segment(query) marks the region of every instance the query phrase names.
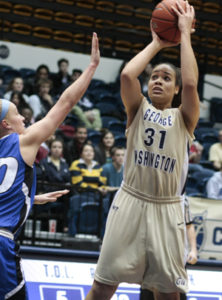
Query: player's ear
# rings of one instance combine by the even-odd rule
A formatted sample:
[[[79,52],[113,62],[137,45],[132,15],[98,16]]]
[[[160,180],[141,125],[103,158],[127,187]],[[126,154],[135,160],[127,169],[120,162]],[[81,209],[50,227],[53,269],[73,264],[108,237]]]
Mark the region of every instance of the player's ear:
[[[176,86],[175,89],[175,95],[179,95],[178,94],[180,90],[180,87],[178,86]]]
[[[2,127],[6,129],[10,128],[9,127],[9,125],[6,119],[3,119],[1,122]]]

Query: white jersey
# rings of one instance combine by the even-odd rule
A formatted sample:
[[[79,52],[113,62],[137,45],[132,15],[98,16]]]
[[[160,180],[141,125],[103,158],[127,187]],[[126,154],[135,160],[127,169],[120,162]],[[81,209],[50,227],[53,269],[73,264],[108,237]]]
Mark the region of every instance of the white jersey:
[[[145,97],[142,102],[132,123],[126,132],[127,138],[127,151],[124,168],[124,183],[136,191],[141,192],[152,197],[168,197],[180,196],[183,191],[188,170],[188,147],[193,139],[187,131],[181,112],[178,108],[173,108],[162,110],[157,109],[149,103]]]

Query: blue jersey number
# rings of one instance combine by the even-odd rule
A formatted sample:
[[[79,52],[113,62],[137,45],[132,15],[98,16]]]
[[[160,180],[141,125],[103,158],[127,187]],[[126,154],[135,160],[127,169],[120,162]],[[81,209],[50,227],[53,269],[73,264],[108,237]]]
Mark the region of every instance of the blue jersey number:
[[[18,163],[16,159],[12,157],[7,157],[9,158],[1,158],[0,161],[0,168],[4,166],[6,166],[4,174],[1,174],[0,191],[0,193],[3,193],[7,191],[13,184],[15,180],[17,174],[18,168]]]
[[[145,131],[145,132],[147,135],[146,140],[144,140],[145,145],[147,146],[151,146],[153,144],[155,136],[155,130],[152,128],[147,128]],[[160,132],[159,130],[160,135],[159,148],[162,149],[163,149],[165,140],[166,132],[165,130],[161,130]]]

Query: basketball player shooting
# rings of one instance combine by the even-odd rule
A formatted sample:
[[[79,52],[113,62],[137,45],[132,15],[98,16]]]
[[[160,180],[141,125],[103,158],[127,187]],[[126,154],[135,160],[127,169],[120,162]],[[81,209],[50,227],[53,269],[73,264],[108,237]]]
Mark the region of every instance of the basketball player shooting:
[[[180,45],[181,77],[177,68],[168,63],[160,63],[153,68],[148,84],[148,94],[152,104],[143,97],[138,77],[155,56],[164,48],[175,46],[177,44],[160,39],[151,26],[152,40],[143,50],[127,63],[121,74],[121,96],[127,112],[127,150],[124,168],[124,179],[120,189],[116,195],[110,209],[105,233],[92,287],[85,300],[107,300],[111,298],[120,283],[124,282],[141,284],[142,288],[153,290],[157,300],[179,300],[179,292],[184,293],[188,291],[188,278],[184,267],[185,263],[185,225],[183,211],[183,194],[188,165],[188,154],[187,147],[193,139],[193,132],[199,119],[199,99],[197,90],[198,80],[198,69],[191,43],[192,24],[194,17],[194,9],[187,1],[184,9],[179,2],[173,10],[178,17],[178,26],[181,33]],[[181,87],[181,106],[172,109],[174,99],[180,92]],[[180,78],[182,83],[180,88]]]
[[[0,177],[0,268],[1,272],[0,299],[16,299],[23,300],[28,299],[22,274],[20,267],[20,259],[17,251],[16,240],[21,228],[25,221],[34,201],[38,204],[43,204],[50,201],[54,201],[59,197],[68,192],[66,190],[35,196],[35,182],[34,161],[38,150],[42,142],[52,135],[56,129],[62,122],[72,108],[84,94],[95,72],[100,60],[100,55],[97,35],[94,32],[92,40],[91,60],[88,66],[78,79],[64,91],[60,98],[44,118],[26,129],[24,125],[24,117],[19,114],[15,105],[7,100],[0,100],[0,166],[1,170]]]

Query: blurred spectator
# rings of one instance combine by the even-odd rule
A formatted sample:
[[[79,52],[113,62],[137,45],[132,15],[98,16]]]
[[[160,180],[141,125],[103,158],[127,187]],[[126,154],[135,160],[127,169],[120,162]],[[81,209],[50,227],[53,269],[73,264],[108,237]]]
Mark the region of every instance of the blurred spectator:
[[[206,186],[207,196],[209,198],[215,199],[222,200],[222,171],[217,171],[219,172],[215,172],[213,176],[209,179]]]
[[[15,91],[11,93],[10,100],[12,102],[15,104],[20,114],[23,108],[30,108],[29,104],[26,102],[24,98],[22,93],[17,91]]]
[[[53,82],[53,94],[56,95],[56,96],[61,94],[67,87],[71,82],[71,78],[68,71],[69,66],[69,62],[67,59],[63,58],[57,61],[58,71],[52,78]]]
[[[4,95],[4,99],[10,100],[12,92],[18,92],[22,93],[22,95],[25,101],[29,104],[29,99],[28,95],[27,95],[23,92],[24,86],[24,82],[22,77],[16,77],[12,79],[8,86]]]
[[[67,185],[70,186],[71,181],[71,177],[69,167],[64,158],[62,158],[63,150],[63,141],[57,138],[50,141],[49,148],[49,152],[46,158],[41,160],[40,165],[42,172],[42,179],[51,185],[44,185],[44,192],[57,191],[55,190],[66,188],[62,185]],[[66,194],[65,196],[61,197],[57,202],[51,203],[46,204],[45,208],[49,209],[53,208],[57,209],[58,214],[61,209],[64,213],[64,218],[63,231],[67,233],[68,227],[68,221],[67,217],[68,211],[68,203],[69,205],[68,199]],[[60,188],[58,184],[62,186]]]
[[[42,115],[43,116],[47,114],[47,113],[54,104],[54,102],[51,94],[50,93],[52,86],[52,81],[48,79],[40,79],[37,84],[37,93],[30,96],[29,100],[29,104],[31,107],[33,111],[34,117],[35,120],[38,115]]]
[[[79,123],[84,123],[87,129],[92,129],[97,130],[99,131],[102,127],[102,122],[100,114],[100,111],[97,109],[92,109],[84,111],[83,110],[79,105],[75,105],[72,110],[71,113],[77,116]]]
[[[37,164],[44,158],[48,155],[49,151],[49,146],[54,139],[56,138],[54,134],[52,134],[46,141],[42,143],[37,153],[35,163]]]
[[[95,160],[99,162],[102,166],[103,165],[106,163],[112,162],[111,154],[111,150],[115,143],[115,139],[113,134],[110,130],[106,129],[105,128],[102,132],[100,143],[95,148]]]
[[[213,144],[210,148],[209,151],[209,161],[211,161],[215,170],[220,170],[222,166],[222,131],[221,129],[218,133],[218,142]]]
[[[203,150],[203,146],[196,140],[192,142],[189,153],[189,163],[200,163],[201,158]]]
[[[86,188],[88,187],[97,189],[106,185],[106,178],[102,176],[102,168],[100,164],[96,161],[94,159],[95,153],[94,148],[93,146],[89,144],[84,144],[80,155],[80,159],[76,160],[71,164],[70,168],[72,184],[73,184],[82,188]]]
[[[201,160],[203,150],[203,146],[196,140],[194,141],[193,141],[189,150],[189,172],[201,171],[203,168],[203,166],[199,164]]]
[[[68,164],[62,156],[63,154],[63,141],[60,139],[54,138],[56,139],[52,139],[49,143],[49,152],[47,156],[48,157],[46,157],[40,161],[40,165],[42,168],[44,175],[44,180],[54,183],[69,184],[71,183],[71,178]],[[48,186],[46,190],[47,191],[52,191],[56,190],[56,187]]]
[[[92,196],[93,201],[99,202],[98,195],[91,190],[93,189],[98,190],[103,193],[105,189],[106,181],[106,177],[102,176],[102,167],[98,163],[98,162],[94,160],[94,154],[95,154],[93,145],[88,144],[84,144],[82,150],[80,159],[73,161],[70,168],[72,184],[76,186],[81,188],[90,189]],[[75,235],[77,231],[76,227],[77,225],[77,217],[80,211],[81,203],[81,197],[77,194],[70,198],[69,224],[69,235]],[[103,201],[104,219],[107,215],[109,206],[108,199],[104,198]],[[87,196],[89,196],[89,192],[85,192]]]
[[[25,81],[25,90],[28,95],[31,95],[37,93],[37,84],[40,79],[49,79],[50,77],[50,72],[48,66],[44,64],[42,64],[37,67],[36,72],[34,78],[33,77],[29,78]]]
[[[77,80],[80,76],[82,74],[82,70],[80,69],[73,69],[72,71],[71,78],[72,83],[73,82]]]
[[[87,91],[78,103],[78,107],[82,107],[81,108],[83,111],[88,110],[93,108],[93,104],[87,94]],[[71,78],[71,82],[73,82],[77,80],[82,73],[82,70],[80,69],[73,69],[72,71]],[[77,111],[72,113],[79,115],[81,113]],[[84,125],[85,124],[85,120],[83,120]],[[92,127],[88,127],[86,128],[90,128]]]
[[[28,127],[33,124],[33,112],[31,108],[32,107],[24,107],[21,109],[21,113],[20,111],[21,115],[26,119],[24,119],[25,127]]]
[[[88,136],[87,129],[84,124],[83,126],[82,124],[77,127],[76,128],[75,136],[70,142],[66,144],[64,151],[64,156],[69,165],[75,160],[79,159],[84,144],[88,143],[87,138]]]
[[[104,164],[102,167],[103,169],[103,173],[102,173],[107,179],[107,183],[106,190],[111,192],[113,191],[117,191],[119,188],[123,179],[123,167],[125,152],[125,148],[123,147],[113,147],[111,151],[111,154],[112,162]]]

